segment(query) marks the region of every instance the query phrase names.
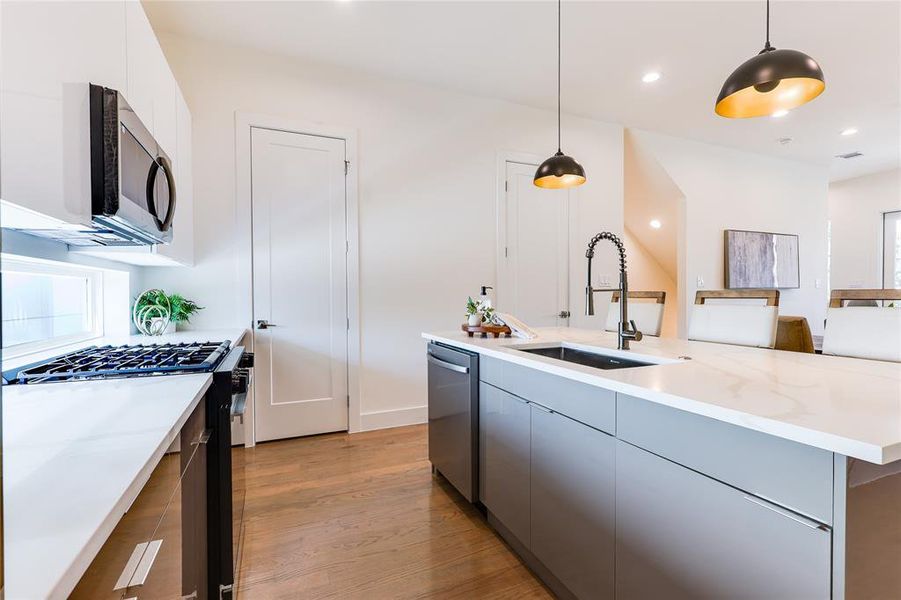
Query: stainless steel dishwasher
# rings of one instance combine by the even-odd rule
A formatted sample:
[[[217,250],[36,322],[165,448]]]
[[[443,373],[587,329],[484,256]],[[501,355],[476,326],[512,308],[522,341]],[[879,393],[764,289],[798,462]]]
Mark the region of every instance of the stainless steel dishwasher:
[[[428,346],[428,408],[429,430],[429,459],[434,470],[441,474],[470,502],[478,500],[478,412],[478,354],[432,342]]]

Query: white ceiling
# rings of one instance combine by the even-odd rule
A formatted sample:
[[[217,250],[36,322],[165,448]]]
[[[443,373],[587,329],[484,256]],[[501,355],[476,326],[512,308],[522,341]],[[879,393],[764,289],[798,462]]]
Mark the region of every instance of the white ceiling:
[[[893,168],[899,164],[901,55],[901,3],[894,1],[773,1],[771,42],[777,47],[801,49],[820,61],[828,84],[823,96],[780,119],[727,120],[714,115],[713,105],[723,81],[735,67],[758,52],[763,45],[764,1],[632,2],[564,2],[563,101],[566,112],[761,153],[829,165],[832,180]],[[555,107],[555,3],[547,1],[474,2],[410,1],[240,2],[144,1],[156,30],[254,48],[304,59],[546,108]],[[658,69],[664,76],[655,84],[642,84],[642,73]],[[832,157],[854,150],[864,155],[847,161]],[[842,137],[838,132],[852,126],[860,129],[856,136]],[[776,142],[786,136],[794,139],[787,145]]]

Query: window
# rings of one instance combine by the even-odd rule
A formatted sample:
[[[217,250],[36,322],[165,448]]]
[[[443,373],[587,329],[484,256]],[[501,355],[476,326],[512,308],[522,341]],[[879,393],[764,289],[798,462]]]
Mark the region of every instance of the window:
[[[884,270],[883,277],[883,289],[901,289],[901,211],[883,213],[883,220],[884,229],[883,234],[883,266]]]
[[[103,334],[102,308],[103,273],[99,270],[78,265],[3,255],[0,270],[2,274],[2,345],[5,356],[14,356],[98,337]]]

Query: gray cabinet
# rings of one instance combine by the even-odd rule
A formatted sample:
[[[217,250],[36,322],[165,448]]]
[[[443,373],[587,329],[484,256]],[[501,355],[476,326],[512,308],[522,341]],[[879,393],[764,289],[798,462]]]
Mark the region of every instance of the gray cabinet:
[[[798,600],[830,597],[831,533],[828,527],[621,441],[616,441],[616,597],[622,599],[669,598],[790,598]]]
[[[612,598],[614,593],[615,459],[615,440],[610,436],[536,404],[531,405],[531,551],[569,591],[579,598]]]
[[[480,497],[485,507],[527,548],[530,543],[530,472],[530,407],[526,401],[485,383],[480,383],[480,396],[481,462],[483,466]]]

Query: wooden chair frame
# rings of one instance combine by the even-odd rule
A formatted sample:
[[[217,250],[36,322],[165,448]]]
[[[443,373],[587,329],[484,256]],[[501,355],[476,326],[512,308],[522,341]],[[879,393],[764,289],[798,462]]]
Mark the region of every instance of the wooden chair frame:
[[[657,304],[665,304],[666,291],[630,291],[628,293],[628,299],[655,299]],[[617,303],[619,302],[621,293],[620,291],[614,291],[612,295],[611,301]]]
[[[901,289],[836,289],[831,291],[829,308],[842,308],[847,300],[899,301],[901,301]]]
[[[729,298],[732,299],[765,299],[767,306],[779,306],[779,300],[780,294],[779,290],[771,289],[743,289],[739,290],[696,290],[695,305],[704,304],[707,299]]]

